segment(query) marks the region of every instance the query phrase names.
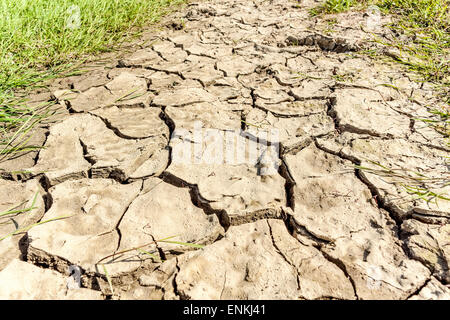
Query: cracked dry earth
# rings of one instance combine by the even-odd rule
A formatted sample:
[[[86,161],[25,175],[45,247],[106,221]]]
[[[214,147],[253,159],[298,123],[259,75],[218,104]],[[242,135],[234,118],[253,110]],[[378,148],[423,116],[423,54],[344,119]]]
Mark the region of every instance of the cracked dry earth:
[[[372,299],[450,299],[450,203],[422,201],[407,193],[396,177],[377,174],[375,161],[391,168],[424,173],[430,177],[448,181],[447,150],[442,137],[416,119],[430,116],[423,105],[433,94],[430,85],[414,83],[398,65],[373,60],[354,51],[375,45],[367,41],[370,35],[357,25],[365,22],[362,13],[348,13],[329,37],[319,31],[322,22],[309,18],[308,11],[317,1],[232,1],[193,2],[171,18],[174,22],[116,60],[100,65],[83,75],[59,80],[49,90],[31,97],[35,102],[52,99],[58,102],[59,113],[37,129],[33,141],[44,149],[1,164],[0,211],[22,202],[26,208],[37,191],[35,209],[0,225],[2,235],[43,220],[57,219],[0,242],[0,297],[10,299]],[[187,138],[169,139],[176,128],[193,131],[195,121],[201,121],[204,129],[248,131],[244,138],[261,143],[258,129],[279,129],[279,171],[262,176],[257,163],[191,164],[172,161],[174,143],[196,144]],[[150,251],[164,262],[135,250],[103,260],[112,283],[113,293],[99,260],[109,255],[177,234],[174,240],[205,245],[203,249],[161,242]],[[67,289],[72,264],[81,267],[81,289]],[[338,74],[352,75],[352,81],[337,81]],[[375,170],[362,170],[356,164]]]

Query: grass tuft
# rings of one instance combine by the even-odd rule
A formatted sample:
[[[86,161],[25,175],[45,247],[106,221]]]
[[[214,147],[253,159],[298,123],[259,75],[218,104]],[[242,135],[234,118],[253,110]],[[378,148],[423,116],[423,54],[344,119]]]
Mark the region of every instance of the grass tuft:
[[[422,77],[421,81],[429,81],[437,83],[448,89],[450,85],[450,0],[365,0],[361,1],[349,0],[327,0],[325,3],[311,10],[311,15],[315,16],[323,14],[330,14],[343,12],[355,7],[358,10],[362,10],[371,5],[377,6],[382,13],[392,15],[397,19],[389,26],[396,36],[394,40],[387,42],[378,40],[383,45],[396,48],[400,51],[400,56],[395,59],[405,65],[411,70],[416,72]],[[444,94],[443,98],[450,105],[450,97],[448,91],[443,90]]]
[[[395,183],[402,187],[408,194],[416,197],[416,199],[421,199],[428,203],[434,201],[437,206],[439,201],[450,201],[450,195],[444,192],[440,192],[437,190],[443,190],[450,185],[449,181],[443,177],[433,178],[426,176],[426,174],[400,168],[390,168],[376,161],[366,160],[375,167],[368,167],[357,165],[355,167],[356,169],[361,170],[380,177],[388,177],[391,183]]]
[[[325,3],[317,7],[311,9],[309,13],[313,16],[316,16],[322,14],[338,13],[346,11],[355,6],[355,5],[359,3],[355,0],[327,0]]]
[[[33,146],[27,146],[27,140],[24,136],[24,132],[28,132],[48,114],[39,110],[29,108],[26,101],[15,94],[16,90],[32,89],[43,85],[45,81],[57,77],[77,74],[77,67],[91,56],[98,53],[114,50],[124,41],[138,35],[144,25],[156,22],[175,5],[185,2],[185,0],[54,0],[0,0],[0,10],[2,17],[0,21],[0,151],[0,162],[10,155],[29,150]]]
[[[205,246],[199,244],[182,242],[170,240],[178,236],[172,236],[161,239],[152,241],[148,243],[135,247],[111,254],[100,259],[96,264],[104,264],[103,261],[111,258],[113,259],[106,263],[110,263],[114,261],[119,257],[126,253],[134,251],[139,251],[137,252],[143,253],[149,256],[153,259],[160,262],[162,260],[155,255],[142,248],[144,248],[152,246],[156,246],[158,242],[170,243],[185,246],[191,247],[197,249],[201,249]]]
[[[0,0],[0,11],[3,15],[0,24],[0,90],[18,87],[41,81],[42,78],[52,73],[60,73],[58,67],[88,54],[109,51],[118,43],[131,34],[136,34],[136,29],[148,23],[156,22],[166,12],[168,6],[183,2],[179,0],[81,0],[75,2],[71,0]],[[47,73],[41,73],[43,68],[47,69]]]
[[[31,229],[37,226],[48,223],[50,222],[59,220],[72,217],[72,215],[67,215],[69,216],[61,216],[54,218],[38,222],[18,229],[4,236],[0,237],[0,241],[4,240],[15,235],[28,232]]]

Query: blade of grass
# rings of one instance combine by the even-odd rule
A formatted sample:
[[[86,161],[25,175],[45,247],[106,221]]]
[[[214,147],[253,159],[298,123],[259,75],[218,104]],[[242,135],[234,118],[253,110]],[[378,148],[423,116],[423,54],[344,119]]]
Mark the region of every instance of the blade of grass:
[[[152,254],[147,251],[140,248],[136,250],[138,250],[138,251],[143,253],[149,256],[155,260],[158,261],[162,261],[160,262],[164,261],[155,255],[153,254]]]
[[[39,192],[37,191],[35,194],[34,198],[33,198],[31,206],[27,208],[14,210],[14,208],[16,208],[22,204],[20,204],[15,206],[1,213],[0,212],[0,217],[10,215],[23,213],[31,211],[37,208],[37,207],[34,206],[36,202]]]
[[[175,236],[172,236],[159,240],[152,241],[143,245],[142,245],[128,249],[118,252],[112,254],[104,257],[100,259],[97,263],[98,264],[107,259],[112,257],[113,258],[118,255],[132,251],[133,251],[146,247],[150,245],[156,244],[156,242],[166,240],[177,237]]]
[[[18,229],[0,238],[0,242],[1,241],[14,235],[29,231],[30,229],[43,224],[58,220],[60,220],[74,216],[72,215],[68,216],[62,216],[55,218],[50,219],[36,223],[26,227]]]
[[[106,266],[103,264],[102,263],[102,267],[108,282],[111,292],[112,295],[114,295],[114,290],[111,279],[107,270]]]
[[[177,244],[185,246],[188,246],[196,248],[203,248],[206,246],[192,243],[187,243],[175,241],[161,240],[157,241],[160,242],[168,243]]]

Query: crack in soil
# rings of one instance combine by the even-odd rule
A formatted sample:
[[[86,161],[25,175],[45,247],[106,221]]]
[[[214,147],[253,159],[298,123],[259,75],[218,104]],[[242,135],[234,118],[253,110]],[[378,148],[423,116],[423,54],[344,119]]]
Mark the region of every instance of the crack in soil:
[[[313,143],[321,151],[360,166],[363,160],[342,151],[331,150],[317,140],[324,137],[345,139],[347,133],[362,135],[361,140],[394,141],[394,135],[346,123],[346,116],[338,112],[336,90],[354,88],[374,91],[381,95],[375,101],[409,121],[407,132],[402,139],[412,145],[447,152],[448,148],[440,146],[420,130],[416,117],[399,107],[394,107],[386,102],[407,98],[412,103],[426,108],[413,97],[416,91],[425,90],[424,84],[408,93],[398,91],[401,98],[385,97],[380,90],[362,84],[326,81],[329,72],[337,76],[336,70],[345,71],[353,58],[342,55],[373,46],[357,37],[353,42],[339,34],[330,36],[311,30],[317,27],[318,21],[303,21],[295,16],[284,16],[283,8],[289,11],[290,7],[284,2],[269,6],[263,1],[255,0],[249,5],[238,2],[212,3],[207,6],[191,5],[183,16],[192,28],[172,22],[172,29],[155,39],[169,45],[157,48],[153,41],[150,45],[137,45],[143,50],[149,50],[150,61],[136,63],[122,56],[113,67],[114,73],[120,69],[144,71],[148,70],[176,76],[196,88],[200,86],[211,95],[225,86],[204,79],[201,75],[189,76],[184,68],[195,69],[197,63],[204,66],[206,79],[211,79],[207,71],[215,70],[212,76],[232,77],[229,87],[236,89],[236,93],[223,90],[226,96],[219,95],[216,100],[233,106],[235,114],[240,116],[240,128],[245,139],[268,146],[279,144],[278,156],[280,163],[276,174],[284,179],[284,199],[278,201],[284,203],[274,208],[269,206],[236,216],[229,208],[214,209],[213,201],[206,199],[200,192],[198,184],[191,184],[168,171],[173,159],[170,142],[177,124],[169,115],[164,105],[137,103],[133,107],[150,108],[160,107],[159,117],[168,129],[169,135],[162,144],[169,154],[167,164],[162,172],[139,178],[131,178],[120,165],[92,168],[98,162],[89,152],[88,143],[78,136],[83,158],[91,165],[86,171],[73,173],[55,179],[55,184],[85,177],[94,180],[101,177],[111,179],[123,185],[140,180],[140,190],[124,209],[112,230],[103,234],[117,233],[118,239],[114,253],[118,252],[122,241],[121,223],[133,202],[143,193],[145,180],[152,177],[179,188],[187,188],[190,196],[187,205],[199,207],[206,215],[216,215],[225,233],[208,240],[207,246],[220,241],[232,227],[264,219],[268,225],[273,248],[295,271],[298,290],[302,290],[298,267],[281,251],[274,238],[272,227],[268,219],[282,220],[290,236],[305,245],[314,247],[329,262],[341,270],[352,286],[354,297],[360,300],[355,282],[348,271],[353,267],[326,252],[326,247],[337,245],[335,241],[318,236],[294,220],[296,182],[286,160],[287,155],[295,155]],[[386,197],[368,178],[362,169],[354,168],[354,175],[369,191],[373,199],[370,203],[390,221],[385,230],[395,233],[395,246],[399,245],[407,257],[424,265],[434,274],[437,269],[430,262],[416,257],[408,246],[402,225],[407,219],[414,219],[431,225],[446,224],[449,218],[444,211],[421,211],[415,208],[405,213]],[[271,114],[278,119],[306,119],[316,125],[323,121],[307,118],[321,115],[334,126],[334,131],[316,135],[308,133],[302,134],[302,139],[291,144],[265,140],[246,132],[250,127],[246,122],[248,109],[267,115]],[[18,241],[23,260],[39,267],[53,270],[68,276],[68,267],[73,264],[66,259],[34,247],[32,239],[26,234]],[[187,252],[165,251],[155,242],[156,250],[162,260],[176,260],[175,270],[166,281],[172,281],[171,285],[158,287],[164,295],[174,295],[182,300],[194,298],[179,290],[177,280],[180,270],[180,254]],[[71,116],[82,113],[97,118],[118,138],[128,140],[144,140],[158,135],[135,137],[125,134],[105,116],[99,115],[95,111],[108,106],[102,106],[89,111],[75,111],[70,100],[53,98],[65,107]],[[294,72],[325,73],[318,78],[331,93],[306,96],[294,93],[291,89],[304,90],[300,80],[292,80]],[[43,188],[44,212],[42,218],[53,206],[50,180],[45,173],[15,175],[0,169],[1,177],[8,180],[26,181],[35,178]],[[270,111],[271,107],[294,101],[318,101],[325,103],[326,111],[291,114]],[[128,282],[137,282],[140,272],[158,269],[161,265],[143,265],[135,270],[112,277],[114,284],[125,290]],[[100,291],[107,277],[99,272],[82,271],[82,287]],[[145,78],[148,95],[175,92],[177,88],[152,87],[147,76],[137,75],[140,81]],[[269,98],[260,96],[267,79],[279,86]],[[415,296],[432,281],[432,275],[417,286],[407,299]],[[113,97],[115,92],[103,83],[92,83],[89,89],[77,92],[82,94],[93,88],[105,88]],[[228,55],[229,49],[232,53],[231,58],[244,65],[219,65]],[[180,109],[203,101],[183,102],[181,97],[175,106]],[[444,250],[438,244],[439,258],[443,264],[447,263]],[[190,41],[174,40],[177,35],[190,36]],[[359,28],[343,27],[340,31],[359,32]],[[219,297],[224,293],[227,276],[226,272]],[[33,160],[35,167],[41,159],[38,151]],[[232,195],[224,194],[223,198],[239,196],[239,191],[233,191]],[[51,132],[47,130],[43,145],[47,144]],[[330,294],[317,299],[338,299]],[[110,81],[115,78],[108,71],[106,76]],[[369,253],[365,251],[362,258],[366,262]],[[386,285],[402,290],[385,281]],[[109,300],[114,297],[103,292]],[[406,78],[413,82],[407,74],[401,74]],[[393,68],[389,73],[400,73]],[[309,10],[307,6],[302,6],[301,10]],[[372,228],[381,227],[374,222]],[[177,56],[172,59],[174,48]],[[128,53],[135,54],[135,48]],[[281,98],[275,102],[281,91]],[[191,44],[199,46],[190,48]]]

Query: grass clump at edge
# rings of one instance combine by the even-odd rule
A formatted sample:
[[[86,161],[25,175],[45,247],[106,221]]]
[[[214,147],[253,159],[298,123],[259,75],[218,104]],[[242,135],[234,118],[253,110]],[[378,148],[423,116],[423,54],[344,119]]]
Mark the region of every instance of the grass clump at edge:
[[[377,6],[382,13],[395,15],[396,19],[389,27],[397,34],[402,34],[407,36],[405,41],[398,37],[393,41],[381,43],[387,46],[395,47],[413,59],[399,58],[398,61],[408,66],[409,69],[415,71],[421,75],[424,81],[430,81],[442,85],[446,94],[444,98],[450,105],[449,92],[444,88],[450,86],[450,0],[366,0],[362,1],[348,0],[328,0],[324,3],[310,11],[311,15],[329,14],[338,13],[350,10],[351,8],[364,9],[371,5]]]
[[[0,0],[0,10],[2,17],[0,21],[0,162],[13,155],[35,148],[27,145],[31,129],[41,120],[49,115],[48,108],[41,106],[34,108],[27,106],[26,100],[16,94],[17,90],[32,89],[43,85],[44,81],[61,76],[68,76],[76,74],[74,67],[82,62],[88,57],[98,53],[110,51],[116,48],[124,41],[138,35],[144,25],[155,23],[174,6],[185,2],[185,0],[72,0]]]
[[[359,3],[355,0],[327,0],[326,2],[321,5],[311,9],[310,12],[311,15],[316,16],[322,14],[337,13],[346,11],[358,4]]]
[[[392,14],[395,18],[395,22],[388,26],[398,35],[406,35],[407,41],[398,36],[392,41],[377,41],[384,45],[397,48],[404,57],[399,57],[395,59],[419,76],[421,82],[429,81],[436,85],[439,100],[443,101],[443,106],[439,108],[432,106],[426,106],[434,119],[415,119],[427,123],[446,139],[446,145],[450,148],[450,10],[450,0],[365,0],[361,1],[349,0],[328,0],[321,5],[309,11],[312,16],[344,12],[354,8],[358,10],[366,9],[370,5],[376,5],[383,14]],[[403,186],[409,194],[414,194],[427,202],[441,200],[450,201],[449,195],[435,193],[425,179],[416,179],[411,183],[411,177],[403,173],[399,178],[404,179]],[[388,170],[382,174],[393,175],[392,171]],[[443,178],[442,182],[447,186],[449,182]],[[367,168],[359,168],[363,170],[373,171]]]
[[[42,77],[35,73],[41,74],[43,69],[51,69],[89,54],[107,51],[132,33],[134,29],[141,27],[145,24],[157,22],[161,16],[166,13],[169,6],[184,2],[180,0],[80,0],[75,2],[70,0],[0,0],[0,10],[3,14],[0,24],[0,90],[19,87],[40,81]]]

